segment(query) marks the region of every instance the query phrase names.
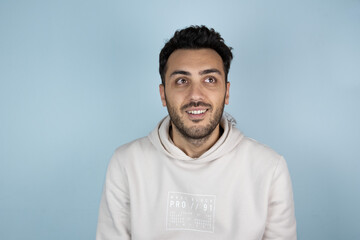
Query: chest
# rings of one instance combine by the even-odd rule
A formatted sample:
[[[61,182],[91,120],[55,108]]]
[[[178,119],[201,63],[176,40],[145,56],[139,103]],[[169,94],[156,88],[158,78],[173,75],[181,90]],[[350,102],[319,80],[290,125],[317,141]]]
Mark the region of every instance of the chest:
[[[233,158],[225,159],[221,164],[214,162],[190,167],[170,159],[160,159],[133,166],[128,172],[128,176],[131,204],[131,223],[134,239],[183,239],[187,236],[192,239],[218,239],[260,239],[264,230],[267,213],[267,194],[270,180],[267,174],[261,174],[254,170],[251,165],[241,160]]]

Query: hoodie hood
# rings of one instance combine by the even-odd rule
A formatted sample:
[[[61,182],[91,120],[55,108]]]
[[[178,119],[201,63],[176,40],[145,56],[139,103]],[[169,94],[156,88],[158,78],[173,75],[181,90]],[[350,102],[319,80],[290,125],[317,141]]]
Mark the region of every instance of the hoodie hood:
[[[223,116],[220,122],[220,124],[224,131],[223,133],[216,143],[208,150],[199,157],[197,158],[192,158],[185,154],[182,150],[175,146],[169,135],[169,128],[171,124],[169,115],[162,119],[154,130],[150,133],[148,137],[152,143],[158,150],[171,158],[184,161],[191,161],[194,163],[202,163],[211,161],[215,160],[233,150],[239,143],[243,139],[243,134],[235,127],[236,123],[235,119],[229,114],[224,112]]]

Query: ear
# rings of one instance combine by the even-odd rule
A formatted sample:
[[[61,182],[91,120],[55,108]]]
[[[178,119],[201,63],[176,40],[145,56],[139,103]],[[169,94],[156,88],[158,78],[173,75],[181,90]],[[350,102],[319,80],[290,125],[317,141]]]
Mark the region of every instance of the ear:
[[[165,108],[166,105],[165,92],[165,86],[162,84],[159,85],[159,90],[162,103],[162,104]]]
[[[227,82],[226,85],[226,89],[225,100],[225,104],[228,105],[229,103],[229,96],[230,82]]]

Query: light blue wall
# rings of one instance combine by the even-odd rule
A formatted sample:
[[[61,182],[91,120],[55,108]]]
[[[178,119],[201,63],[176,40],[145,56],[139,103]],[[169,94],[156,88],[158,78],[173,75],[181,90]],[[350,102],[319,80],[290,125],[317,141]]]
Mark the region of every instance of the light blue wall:
[[[0,0],[0,239],[12,240],[19,239],[35,240],[94,239],[100,195],[108,161],[117,146],[147,134],[166,113],[166,109],[162,108],[158,92],[158,54],[164,43],[177,29],[193,24],[205,24],[216,29],[234,49],[235,57],[230,71],[231,97],[227,111],[237,118],[239,128],[247,135],[270,146],[285,156],[291,173],[294,187],[299,240],[360,239],[360,126],[360,0],[319,0],[293,1],[289,0],[197,1],[182,0],[152,1],[79,0],[65,1],[26,0],[20,1]]]

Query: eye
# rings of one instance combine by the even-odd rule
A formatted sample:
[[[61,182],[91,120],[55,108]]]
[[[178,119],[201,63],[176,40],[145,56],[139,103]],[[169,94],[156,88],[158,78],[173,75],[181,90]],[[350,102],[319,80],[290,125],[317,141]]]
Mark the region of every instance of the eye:
[[[176,84],[181,85],[188,83],[187,82],[187,80],[183,78],[180,78],[176,80]]]
[[[206,83],[215,83],[216,81],[217,80],[213,77],[207,77],[205,80]]]

